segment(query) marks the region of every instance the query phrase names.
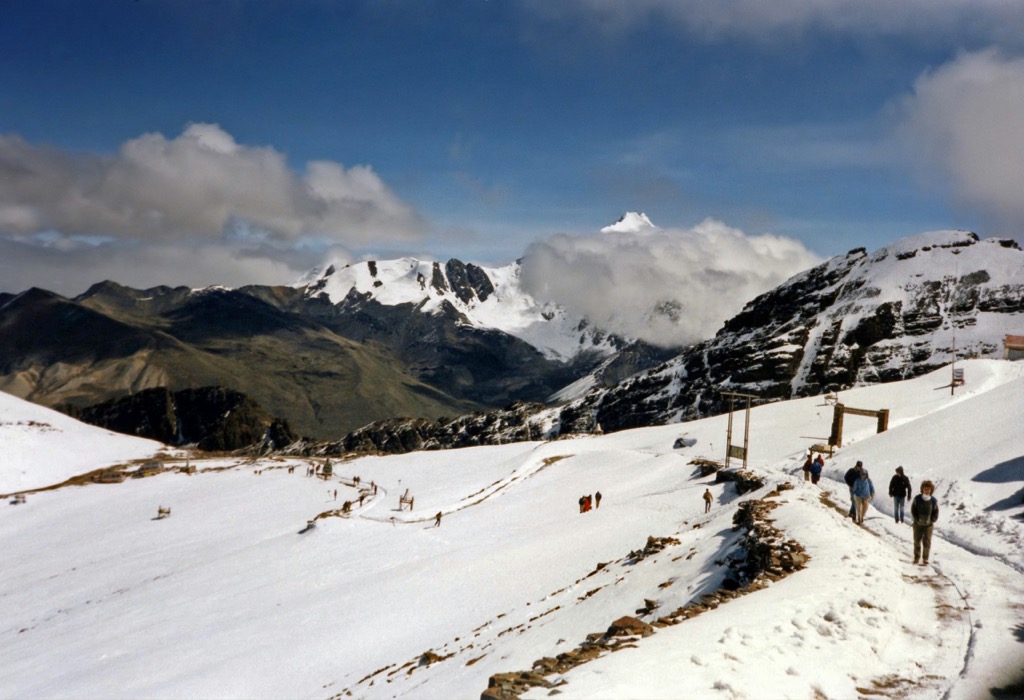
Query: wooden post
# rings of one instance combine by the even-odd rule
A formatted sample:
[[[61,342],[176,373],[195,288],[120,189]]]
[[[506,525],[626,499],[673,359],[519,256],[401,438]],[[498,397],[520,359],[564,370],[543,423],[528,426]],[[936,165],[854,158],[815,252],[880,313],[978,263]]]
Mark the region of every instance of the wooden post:
[[[735,398],[730,395],[730,404],[727,429],[726,451],[725,468],[729,469],[730,463],[730,455],[732,443],[733,410]]]
[[[842,447],[842,432],[844,405],[841,403],[837,403],[834,408],[834,412],[830,438],[829,439],[829,444],[834,447]]]
[[[877,431],[878,433],[885,432],[888,426],[889,413],[889,409],[882,409],[878,411],[878,418]]]
[[[745,424],[744,435],[744,447],[743,464],[744,470],[747,466],[749,441],[749,426],[750,420],[751,400],[749,394],[746,398]]]

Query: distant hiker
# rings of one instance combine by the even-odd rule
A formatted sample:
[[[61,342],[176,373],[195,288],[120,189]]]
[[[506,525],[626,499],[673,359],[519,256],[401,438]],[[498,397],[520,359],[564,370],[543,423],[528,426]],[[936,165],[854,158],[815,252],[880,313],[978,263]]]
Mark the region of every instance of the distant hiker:
[[[856,465],[848,470],[843,477],[850,490],[850,495],[851,503],[849,517],[854,518],[856,517],[856,505],[853,493],[853,487],[858,478],[863,467],[863,463],[861,461],[857,461]]]
[[[602,494],[598,491],[595,495],[595,508],[599,508],[602,497]]]
[[[335,500],[336,502],[337,496],[337,489],[334,489],[333,494],[333,500]]]
[[[371,485],[373,494],[376,495],[377,493],[377,486],[374,481],[371,481]]]
[[[585,496],[581,496],[578,501],[579,507],[579,511],[581,514],[585,512],[584,510],[585,502],[586,499]]]
[[[900,523],[904,522],[905,504],[906,499],[912,494],[912,487],[909,478],[904,474],[904,470],[902,466],[898,466],[895,471],[896,472],[891,479],[888,492],[890,497],[894,499],[894,518],[896,523]]]
[[[345,515],[346,514],[350,513],[351,509],[351,501],[345,501],[343,504],[342,511]]]
[[[360,492],[359,499],[359,506],[361,507],[363,504],[366,494],[365,492]]]
[[[703,498],[705,502],[705,508],[704,512],[707,513],[710,511],[712,502],[713,500],[713,496],[709,489],[706,489],[703,495]]]
[[[812,484],[818,484],[824,465],[824,461],[820,453],[813,462],[810,469],[811,480]]]
[[[867,469],[861,469],[858,478],[853,485],[852,492],[856,507],[856,523],[863,524],[865,514],[869,504],[875,494],[875,490],[868,473]]]
[[[436,515],[435,518],[435,522],[434,526],[436,527],[440,527],[442,516],[442,512],[439,511]]]
[[[356,475],[353,479],[355,485],[358,486],[360,483],[360,476]]]
[[[914,564],[928,565],[933,526],[939,516],[939,507],[937,500],[933,497],[934,485],[930,480],[922,481],[920,494],[913,499],[911,506],[912,523],[914,542]]]
[[[593,499],[592,495],[587,495],[585,498],[585,511],[587,512],[591,511]]]
[[[805,481],[811,481],[811,468],[813,464],[812,455],[808,453],[807,457],[802,466],[802,470],[804,474]]]

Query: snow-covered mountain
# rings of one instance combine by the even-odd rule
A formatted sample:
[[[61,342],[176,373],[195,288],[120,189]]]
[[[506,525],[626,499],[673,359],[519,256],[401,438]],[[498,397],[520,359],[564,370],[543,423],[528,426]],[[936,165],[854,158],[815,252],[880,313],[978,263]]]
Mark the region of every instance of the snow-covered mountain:
[[[890,408],[890,430],[876,435],[874,421],[850,421],[843,449],[827,461],[820,487],[801,479],[799,466],[813,435],[827,434],[832,411],[820,396],[756,406],[751,414],[749,492],[703,471],[692,460],[721,457],[726,433],[725,416],[600,436],[338,461],[329,480],[304,476],[310,459],[193,456],[194,475],[168,469],[154,477],[29,492],[25,503],[0,502],[0,545],[8,565],[0,567],[0,687],[9,697],[498,698],[653,698],[898,697],[913,700],[1019,697],[1024,690],[1024,646],[1020,642],[1024,593],[1024,431],[1019,430],[1024,363],[990,360],[964,362],[968,384],[949,395],[946,368],[909,380],[853,389],[843,394],[853,405]],[[50,443],[0,463],[0,481],[13,469],[41,474],[40,487],[109,462],[119,465],[140,456],[133,438],[107,434],[100,446],[92,429],[40,431],[35,407],[0,396],[4,445],[24,434]],[[896,465],[903,465],[916,491],[924,478],[935,482],[940,508],[929,566],[913,566],[910,526],[895,523],[886,487]],[[858,459],[867,465],[877,493],[863,527],[847,519],[848,491],[842,475]],[[53,456],[101,452],[104,459],[78,468]],[[600,508],[580,514],[578,498],[601,491]],[[406,491],[415,498],[415,509],[397,507]],[[704,513],[704,490],[714,496],[710,512]],[[168,467],[185,462],[179,454],[165,459]]]
[[[571,317],[558,304],[538,302],[521,288],[519,261],[498,267],[485,267],[452,259],[445,263],[403,258],[395,260],[359,262],[341,267],[329,266],[321,273],[314,273],[297,283],[309,298],[327,298],[332,304],[353,306],[372,301],[391,307],[408,305],[425,314],[438,315],[453,311],[459,315],[463,323],[474,328],[498,330],[525,341],[550,359],[568,362],[583,353],[611,354],[629,342],[592,327],[583,317]]]
[[[674,422],[717,413],[725,408],[719,392],[726,390],[755,394],[764,399],[788,398],[917,376],[950,363],[955,357],[1001,357],[1004,337],[1024,330],[1024,253],[1013,240],[980,239],[976,234],[962,231],[936,231],[908,237],[870,254],[861,248],[834,258],[793,278],[771,291],[752,300],[711,339],[687,348],[668,362],[608,388],[597,388],[567,405],[561,413],[566,431],[586,430],[598,423],[606,430]]]
[[[617,221],[610,225],[600,229],[601,233],[635,233],[653,230],[656,228],[646,214],[642,212],[626,212]]]
[[[672,352],[607,333],[555,305],[539,303],[521,289],[519,263],[488,269],[453,259],[444,264],[405,259],[331,267],[292,286],[193,289],[164,287],[136,290],[111,282],[98,283],[74,300],[39,289],[0,298],[0,389],[51,407],[63,407],[135,434],[159,437],[143,414],[154,411],[170,416],[161,397],[144,405],[139,392],[162,389],[165,394],[204,388],[242,393],[302,435],[331,440],[374,421],[400,416],[431,418],[503,407],[515,401],[543,401],[600,365],[605,365],[593,383],[604,385],[668,359]],[[124,419],[139,416],[137,426]],[[86,411],[100,403],[102,411]]]
[[[396,450],[489,444],[594,431],[598,425],[605,431],[672,423],[721,413],[729,407],[721,391],[755,394],[761,400],[778,400],[917,376],[952,362],[955,347],[957,357],[1001,357],[1004,337],[1024,330],[1024,253],[1012,240],[982,239],[966,231],[940,231],[911,236],[869,255],[863,248],[834,258],[793,278],[751,301],[712,338],[689,347],[657,367],[612,382],[599,375],[610,367],[608,360],[556,393],[553,398],[566,402],[555,407],[516,405],[483,417],[472,415],[441,421],[383,421],[357,430],[340,443],[350,448]]]

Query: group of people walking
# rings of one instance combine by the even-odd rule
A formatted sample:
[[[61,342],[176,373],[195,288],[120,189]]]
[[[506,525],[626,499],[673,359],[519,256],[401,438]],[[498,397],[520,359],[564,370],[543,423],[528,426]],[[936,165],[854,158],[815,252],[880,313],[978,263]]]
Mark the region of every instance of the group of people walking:
[[[914,546],[914,564],[928,565],[933,528],[939,514],[939,505],[934,495],[934,484],[928,479],[921,483],[919,494],[912,499],[910,509]],[[844,479],[850,490],[851,504],[849,516],[862,525],[867,509],[876,492],[868,472],[860,460],[855,465],[846,472]],[[912,493],[912,485],[902,466],[898,466],[890,481],[888,492],[894,503],[894,519],[896,523],[905,523],[905,503]]]
[[[820,453],[813,460],[809,452],[802,468],[805,480],[811,481],[814,485],[818,483],[824,466],[824,460]]]
[[[602,496],[602,495],[599,491],[594,494],[581,496],[578,501],[579,507],[580,508],[579,512],[584,513],[589,511],[593,508],[599,508]]]

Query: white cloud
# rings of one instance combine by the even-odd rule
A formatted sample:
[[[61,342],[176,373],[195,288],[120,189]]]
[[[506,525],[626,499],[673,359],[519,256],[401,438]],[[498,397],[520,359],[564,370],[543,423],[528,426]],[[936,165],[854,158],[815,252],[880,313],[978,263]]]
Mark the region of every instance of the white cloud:
[[[912,94],[903,101],[901,133],[918,165],[931,175],[937,174],[949,179],[954,196],[961,202],[987,215],[999,226],[1019,235],[1024,229],[1024,199],[1021,195],[1024,169],[1024,59],[1004,57],[994,50],[965,54],[918,79]]]
[[[122,239],[157,241],[218,239],[235,221],[264,230],[277,239],[290,242],[308,235],[351,246],[378,240],[413,240],[423,227],[414,211],[397,197],[368,166],[345,167],[335,162],[310,162],[302,174],[290,170],[284,154],[272,148],[241,145],[216,124],[193,124],[173,140],[155,132],[127,141],[116,155],[75,154],[53,148],[33,146],[17,136],[0,136],[0,233],[23,235],[52,229],[67,235],[102,235]]]
[[[0,291],[16,292],[37,285],[65,294],[79,293],[93,283],[107,278],[132,286],[286,283],[326,257],[343,258],[359,246],[396,244],[419,240],[424,224],[415,212],[397,197],[369,166],[346,167],[331,161],[311,161],[300,174],[290,169],[284,154],[270,147],[243,146],[216,124],[193,124],[173,140],[153,132],[125,142],[116,155],[79,154],[30,144],[17,136],[0,136]]]
[[[560,3],[534,2],[530,4],[539,15],[562,19],[588,18],[604,31],[614,33],[653,21],[676,27],[690,36],[705,40],[743,38],[767,43],[788,41],[816,31],[858,36],[913,36],[945,39],[956,37],[1021,43],[1020,28],[1024,19],[1024,4],[1002,0],[808,0],[731,0],[727,2],[709,2],[705,0],[569,0]]]
[[[0,292],[16,293],[35,285],[67,296],[75,296],[97,282],[108,279],[136,288],[147,288],[160,285],[199,287],[218,285],[234,287],[250,284],[286,284],[296,281],[301,274],[329,258],[340,262],[353,260],[351,254],[342,247],[310,250],[296,249],[268,249],[253,245],[213,243],[122,245],[110,242],[96,242],[76,237],[45,234],[24,238],[0,237]]]
[[[710,337],[749,300],[819,262],[819,258],[795,240],[772,235],[749,236],[718,221],[709,218],[691,229],[647,229],[635,232],[602,233],[583,236],[556,235],[530,245],[522,260],[522,278],[525,289],[540,299],[554,301],[608,329],[663,345],[686,344]]]

